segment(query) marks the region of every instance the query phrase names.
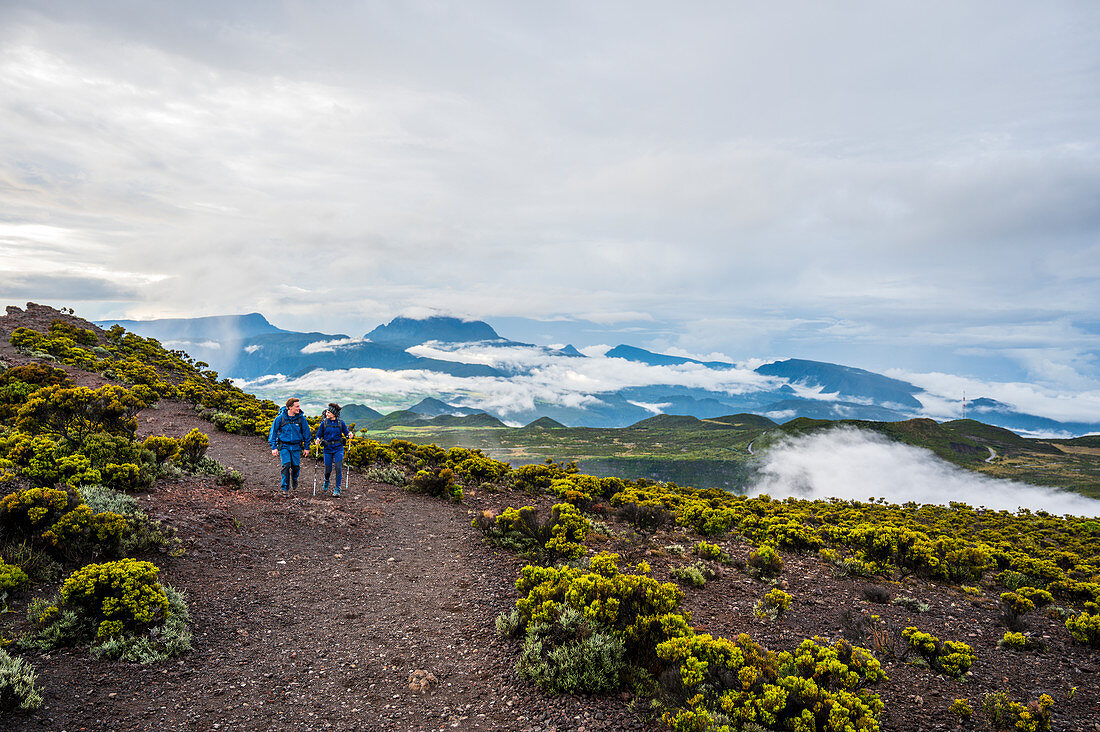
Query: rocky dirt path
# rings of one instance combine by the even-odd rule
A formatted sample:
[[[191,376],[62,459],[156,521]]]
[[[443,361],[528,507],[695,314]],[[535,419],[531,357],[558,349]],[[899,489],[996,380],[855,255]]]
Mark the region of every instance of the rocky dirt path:
[[[91,661],[85,650],[64,650],[34,660],[46,688],[44,709],[19,722],[26,730],[248,730],[293,729],[420,730],[439,729],[504,730],[645,729],[619,699],[547,698],[514,674],[515,650],[495,633],[494,617],[514,603],[518,560],[493,552],[470,525],[470,511],[481,507],[487,497],[468,496],[465,506],[420,496],[389,485],[367,483],[354,472],[342,498],[311,497],[312,468],[306,463],[299,493],[287,499],[278,488],[278,465],[261,438],[218,433],[185,405],[166,403],[142,413],[140,433],[180,436],[195,426],[211,435],[209,455],[246,476],[239,491],[199,479],[162,483],[140,499],[150,514],[176,527],[187,551],[184,557],[160,561],[163,579],[185,592],[193,617],[194,651],[183,659],[153,666]],[[425,692],[409,689],[410,674],[427,671],[436,681]]]

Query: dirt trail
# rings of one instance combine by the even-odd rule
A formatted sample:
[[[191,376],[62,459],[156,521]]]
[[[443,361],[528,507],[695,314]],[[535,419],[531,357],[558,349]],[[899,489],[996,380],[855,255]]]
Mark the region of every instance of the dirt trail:
[[[474,495],[463,506],[409,493],[389,485],[367,483],[354,471],[342,498],[311,497],[312,466],[305,464],[298,493],[287,499],[278,488],[278,465],[261,438],[217,433],[188,406],[168,402],[141,414],[140,434],[182,435],[195,426],[211,435],[209,455],[246,476],[239,491],[198,479],[163,483],[140,499],[150,514],[176,526],[187,550],[185,557],[161,561],[163,579],[185,592],[193,619],[194,651],[183,659],[149,667],[92,661],[85,650],[64,650],[35,660],[45,687],[46,707],[20,722],[26,730],[386,729],[390,730],[464,729],[521,730],[642,728],[621,703],[598,699],[546,698],[514,674],[514,650],[494,632],[494,617],[514,603],[518,560],[493,552],[470,526],[469,512],[482,501]],[[409,689],[409,675],[417,669],[431,673],[438,682],[424,693]]]

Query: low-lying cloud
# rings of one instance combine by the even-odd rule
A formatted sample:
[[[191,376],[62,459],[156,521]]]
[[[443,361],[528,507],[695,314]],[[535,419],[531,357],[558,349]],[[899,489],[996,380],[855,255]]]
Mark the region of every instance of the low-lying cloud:
[[[753,494],[812,499],[834,498],[865,501],[873,497],[884,498],[891,503],[946,504],[956,501],[992,509],[1013,511],[1020,508],[1083,516],[1100,516],[1100,502],[1075,494],[1018,482],[991,478],[964,470],[939,459],[930,451],[894,442],[876,434],[849,428],[839,428],[780,442],[761,456],[758,481],[750,488]]]
[[[316,341],[308,344],[299,350],[304,354],[310,354],[328,352],[334,352],[338,349],[354,346],[366,342],[370,339],[350,337],[346,338]]]

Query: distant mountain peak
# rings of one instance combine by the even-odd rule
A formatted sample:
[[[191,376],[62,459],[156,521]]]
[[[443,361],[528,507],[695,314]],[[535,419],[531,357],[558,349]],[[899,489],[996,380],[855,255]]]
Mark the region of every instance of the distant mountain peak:
[[[698,364],[709,368],[728,369],[733,368],[734,364],[712,361],[702,361],[690,358],[656,353],[624,344],[620,344],[606,352],[604,356],[608,358],[620,358],[626,360],[643,363],[654,366],[662,366],[692,364]]]
[[[421,319],[399,316],[388,323],[377,327],[364,336],[373,342],[407,346],[416,345],[431,341],[458,343],[492,340],[502,340],[490,325],[482,321],[470,321],[448,316],[433,316]]]
[[[146,320],[104,320],[95,322],[99,327],[108,328],[112,325],[118,324],[132,332],[162,340],[197,338],[225,340],[242,339],[262,334],[289,332],[272,325],[260,312],[237,315],[206,316],[191,318],[169,318]]]
[[[411,407],[409,407],[407,411],[426,417],[436,417],[441,415],[464,416],[468,416],[476,414],[484,413],[484,410],[453,406],[447,403],[432,397],[427,397]]]

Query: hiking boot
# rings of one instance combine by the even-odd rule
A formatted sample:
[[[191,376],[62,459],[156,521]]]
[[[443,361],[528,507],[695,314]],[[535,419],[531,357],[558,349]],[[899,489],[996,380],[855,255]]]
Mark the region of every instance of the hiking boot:
[[[336,489],[333,493],[333,497],[341,497],[341,494],[339,489]]]
[[[330,489],[330,482],[327,478],[324,482],[322,490],[327,493]]]

